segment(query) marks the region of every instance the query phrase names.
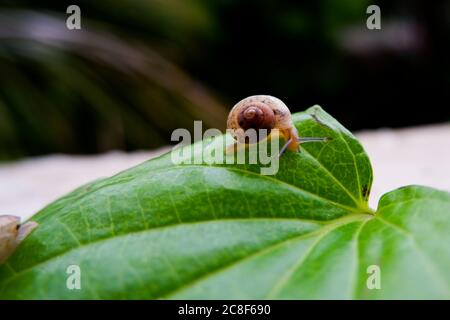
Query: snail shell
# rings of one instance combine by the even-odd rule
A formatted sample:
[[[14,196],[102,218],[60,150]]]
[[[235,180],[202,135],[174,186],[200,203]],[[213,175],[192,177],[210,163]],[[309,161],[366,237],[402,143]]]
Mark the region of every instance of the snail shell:
[[[255,129],[258,134],[260,128],[261,129],[266,129],[268,136],[273,129],[278,129],[281,135],[287,140],[292,139],[291,143],[289,144],[288,149],[293,150],[298,150],[298,134],[293,124],[291,114],[289,109],[280,99],[267,95],[254,95],[246,98],[237,103],[232,109],[228,117],[227,126],[228,130],[239,143],[249,143],[246,139],[245,132],[250,129]],[[261,137],[258,135],[258,142]]]

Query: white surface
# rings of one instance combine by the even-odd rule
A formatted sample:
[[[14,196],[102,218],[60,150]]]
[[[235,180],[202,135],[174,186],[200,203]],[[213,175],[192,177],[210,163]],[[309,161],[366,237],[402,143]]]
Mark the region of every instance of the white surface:
[[[24,219],[29,217],[54,200],[82,185],[98,178],[110,176],[160,154],[166,150],[157,150],[152,152],[136,152],[132,153],[112,152],[100,155],[90,156],[53,155],[26,159],[13,163],[0,165],[0,215],[7,214],[20,216]]]
[[[133,153],[113,152],[96,156],[78,156],[56,155],[26,159],[18,162],[0,165],[0,214],[11,214],[27,218],[52,201],[81,185],[98,178],[109,176],[142,162],[168,149],[149,152],[137,152]],[[357,134],[369,155],[373,166],[374,174],[374,181],[370,201],[371,207],[376,208],[379,197],[386,192],[405,185],[414,184],[426,185],[445,190],[450,191],[450,124],[395,130],[387,129],[363,132]]]
[[[362,143],[371,160],[374,174],[374,181],[369,202],[372,208],[376,208],[380,197],[385,193],[400,187],[413,184],[425,185],[450,192],[450,124],[439,125],[393,130],[386,129],[368,132],[360,132],[357,136]]]

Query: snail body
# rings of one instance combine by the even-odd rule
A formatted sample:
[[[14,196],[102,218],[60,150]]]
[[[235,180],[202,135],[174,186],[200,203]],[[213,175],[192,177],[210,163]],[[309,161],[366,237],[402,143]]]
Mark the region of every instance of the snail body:
[[[270,135],[273,129],[277,129],[280,135],[284,138],[287,143],[287,149],[294,151],[299,150],[299,137],[296,129],[292,121],[292,117],[289,109],[280,99],[267,95],[254,95],[246,98],[238,102],[230,111],[227,122],[227,127],[238,143],[248,143],[245,139],[245,132],[250,129],[258,130],[263,129],[267,130],[267,134]]]

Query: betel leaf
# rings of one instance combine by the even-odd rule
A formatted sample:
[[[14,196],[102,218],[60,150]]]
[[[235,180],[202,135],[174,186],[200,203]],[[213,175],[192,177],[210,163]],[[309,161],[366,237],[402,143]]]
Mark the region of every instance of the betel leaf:
[[[330,142],[305,144],[299,153],[287,152],[281,157],[277,174],[273,176],[260,175],[258,165],[183,164],[174,166],[169,153],[107,179],[99,180],[78,189],[50,205],[32,218],[39,226],[0,269],[0,297],[10,299],[57,299],[186,298],[260,299],[267,298],[295,299],[438,298],[450,298],[450,197],[448,193],[418,186],[404,187],[382,196],[376,213],[369,209],[367,203],[372,180],[372,172],[369,160],[362,147],[352,134],[317,106],[294,116],[294,122],[302,136],[319,136],[332,138]],[[68,289],[71,265],[79,266],[81,289]],[[204,141],[194,145],[194,159],[200,156]],[[381,289],[367,284],[376,273]],[[212,143],[219,143],[230,136],[215,138]]]

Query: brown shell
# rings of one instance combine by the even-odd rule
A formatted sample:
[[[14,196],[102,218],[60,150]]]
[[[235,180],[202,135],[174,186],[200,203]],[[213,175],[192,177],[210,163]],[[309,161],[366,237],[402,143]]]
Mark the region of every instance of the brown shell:
[[[288,138],[292,137],[297,138],[295,127],[293,126],[291,114],[288,108],[280,99],[267,95],[254,95],[246,98],[237,103],[230,112],[227,123],[227,127],[236,140],[241,142],[245,142],[243,136],[246,131],[251,128],[256,130],[261,129],[267,129],[267,133],[270,134],[270,131],[275,128],[278,129],[284,133],[288,133]]]

